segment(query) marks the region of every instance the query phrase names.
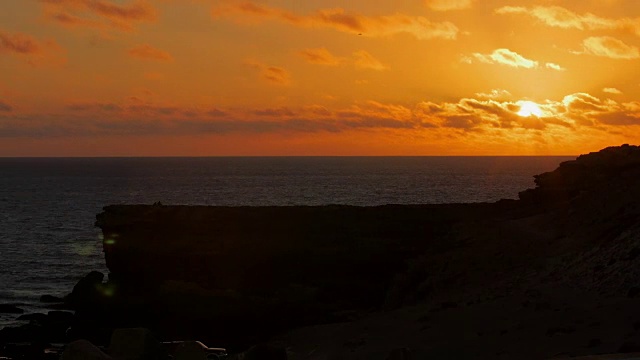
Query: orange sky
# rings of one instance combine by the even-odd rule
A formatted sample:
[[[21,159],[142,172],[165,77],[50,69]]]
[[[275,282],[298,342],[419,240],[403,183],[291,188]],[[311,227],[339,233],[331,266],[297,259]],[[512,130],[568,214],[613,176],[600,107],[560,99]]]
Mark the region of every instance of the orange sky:
[[[0,2],[0,156],[371,155],[514,155],[579,154],[607,146],[640,142],[640,9],[636,0],[406,0],[400,1],[270,0],[33,0]]]

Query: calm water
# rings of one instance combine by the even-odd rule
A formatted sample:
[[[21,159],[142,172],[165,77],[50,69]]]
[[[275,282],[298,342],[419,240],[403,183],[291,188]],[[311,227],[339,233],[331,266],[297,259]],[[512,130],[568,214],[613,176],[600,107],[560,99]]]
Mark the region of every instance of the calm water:
[[[107,204],[140,203],[227,205],[317,205],[330,204],[369,205],[497,201],[503,198],[517,198],[517,192],[534,186],[533,175],[552,170],[562,161],[572,159],[565,157],[381,157],[319,158],[160,158],[74,159],[0,159],[0,303],[18,303],[28,311],[42,311],[38,299],[41,294],[63,295],[69,292],[77,280],[92,269],[106,272],[98,238],[98,229],[94,227],[95,215]],[[0,327],[9,324],[15,316],[0,314]]]

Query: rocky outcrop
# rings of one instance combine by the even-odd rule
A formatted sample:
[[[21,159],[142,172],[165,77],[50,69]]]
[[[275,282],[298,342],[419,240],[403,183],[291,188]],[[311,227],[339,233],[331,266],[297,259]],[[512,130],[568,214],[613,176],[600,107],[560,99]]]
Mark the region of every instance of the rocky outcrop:
[[[518,195],[522,201],[531,201],[546,204],[552,204],[573,199],[585,192],[591,192],[611,182],[623,182],[627,184],[636,180],[640,167],[640,147],[626,144],[619,147],[610,147],[597,152],[579,156],[576,160],[561,163],[559,167],[553,171],[534,176],[536,188],[523,191]]]

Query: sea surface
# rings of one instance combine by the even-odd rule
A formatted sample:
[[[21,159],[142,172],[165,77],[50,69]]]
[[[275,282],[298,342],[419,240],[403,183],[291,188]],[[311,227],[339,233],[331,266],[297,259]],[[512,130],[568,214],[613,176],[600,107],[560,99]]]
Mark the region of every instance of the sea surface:
[[[0,303],[17,304],[28,312],[47,312],[46,308],[37,301],[42,294],[64,296],[81,277],[93,269],[108,273],[103,260],[99,229],[94,226],[95,216],[105,206],[111,204],[150,204],[159,201],[166,205],[178,204],[239,206],[244,205],[311,205],[342,204],[364,206],[396,204],[486,202],[517,198],[518,192],[534,186],[533,175],[552,170],[571,157],[218,157],[206,158],[0,158]],[[16,315],[0,314],[0,328],[15,323]]]

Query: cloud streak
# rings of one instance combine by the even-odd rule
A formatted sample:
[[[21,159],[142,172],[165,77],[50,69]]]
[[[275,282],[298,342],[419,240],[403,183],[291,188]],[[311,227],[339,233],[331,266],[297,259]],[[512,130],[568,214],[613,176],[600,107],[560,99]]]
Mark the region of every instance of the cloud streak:
[[[461,10],[471,8],[473,4],[474,0],[425,0],[425,5],[431,9],[435,11],[442,11]]]
[[[272,84],[279,85],[289,85],[291,82],[291,77],[290,73],[286,69],[279,67],[265,64],[259,61],[249,60],[245,61],[245,65],[258,71],[262,79]]]
[[[297,53],[308,62],[312,64],[328,66],[337,66],[347,64],[353,64],[356,68],[380,71],[388,70],[390,68],[365,50],[361,50],[353,52],[351,57],[339,57],[334,55],[325,48],[318,48],[316,49],[305,49]]]
[[[323,9],[307,15],[298,14],[284,9],[268,6],[248,1],[242,2],[231,2],[224,5],[215,6],[212,11],[213,19],[228,18],[241,22],[249,20],[275,20],[299,27],[312,28],[328,28],[347,33],[373,37],[386,37],[401,34],[409,34],[420,40],[431,39],[443,39],[452,40],[456,38],[459,32],[458,28],[450,22],[435,22],[421,16],[414,16],[399,14],[380,16],[369,16],[348,12],[341,8]]]
[[[303,49],[297,53],[302,57],[308,62],[314,64],[329,66],[337,66],[341,64],[345,59],[335,56],[325,48],[317,48],[313,49]]]
[[[165,51],[155,48],[147,44],[143,44],[132,48],[128,52],[129,55],[134,58],[144,60],[152,60],[159,61],[170,62],[174,60],[171,54]]]
[[[39,40],[29,35],[21,33],[11,33],[0,29],[0,55],[5,54],[13,55],[22,59],[27,63],[34,66],[45,64],[59,65],[66,61],[63,55],[60,46],[53,40]]]
[[[602,91],[606,93],[617,95],[619,95],[623,94],[623,92],[616,88],[604,88]]]
[[[368,69],[372,70],[381,71],[389,69],[389,67],[385,65],[369,53],[363,50],[353,52],[354,62],[355,66],[362,69]]]
[[[463,57],[462,61],[468,63],[479,62],[489,64],[495,64],[508,66],[516,68],[535,69],[541,67],[539,62],[534,60],[529,59],[515,52],[505,48],[495,50],[489,54],[475,53],[470,56]],[[557,71],[564,71],[565,69],[557,64],[551,63],[547,63],[543,65],[545,68]]]
[[[138,0],[125,4],[121,4],[105,0],[39,0],[44,6],[44,11],[47,18],[52,21],[63,26],[71,28],[77,27],[103,29],[116,29],[122,31],[133,31],[138,23],[155,21],[157,17],[157,11],[146,1],[142,0]]]
[[[628,45],[622,41],[612,37],[603,36],[601,37],[589,37],[583,41],[584,53],[592,55],[614,59],[618,59],[631,60],[640,58],[640,50],[634,46]]]
[[[625,18],[615,19],[601,17],[590,13],[580,14],[559,6],[535,6],[531,7],[517,6],[505,6],[494,11],[498,14],[512,14],[530,16],[540,21],[548,26],[566,29],[591,30],[619,30],[632,33],[640,37],[640,19]]]
[[[7,113],[13,111],[13,107],[7,103],[0,100],[0,112]]]

